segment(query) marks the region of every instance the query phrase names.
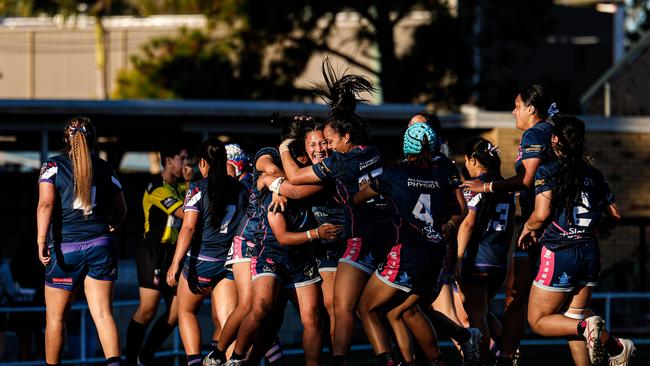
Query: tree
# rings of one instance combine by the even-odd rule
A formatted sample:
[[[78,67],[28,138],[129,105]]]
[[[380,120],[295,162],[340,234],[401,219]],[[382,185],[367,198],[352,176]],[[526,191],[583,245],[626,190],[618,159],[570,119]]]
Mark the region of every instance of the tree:
[[[469,74],[461,65],[457,44],[463,41],[457,19],[452,16],[446,2],[413,0],[395,2],[386,0],[348,2],[307,0],[287,2],[273,2],[258,0],[237,1],[233,0],[214,3],[204,10],[210,19],[211,29],[201,32],[184,32],[176,39],[161,39],[153,41],[145,47],[144,57],[134,57],[134,72],[122,73],[116,95],[135,97],[138,89],[153,91],[141,83],[147,80],[166,89],[166,95],[181,98],[216,97],[226,89],[230,98],[301,99],[310,94],[308,90],[295,86],[295,81],[304,71],[308,61],[314,54],[329,55],[362,70],[378,81],[385,102],[428,102],[452,104],[450,100],[463,101],[468,91],[452,88]],[[426,21],[412,22],[414,42],[398,54],[395,36],[396,27],[417,12],[430,15]],[[357,26],[351,35],[338,44],[332,42],[334,32],[340,32],[337,22],[342,13],[357,17]],[[197,72],[208,72],[205,77],[196,77],[205,90],[200,92],[195,88],[187,88],[182,80],[191,80],[179,65],[184,65]],[[185,48],[189,43],[205,49],[193,49],[193,53],[181,52],[176,61],[174,53]],[[342,50],[348,41],[359,45],[353,53]],[[226,76],[231,70],[234,74],[230,79]],[[217,71],[216,67],[224,67],[223,72]],[[152,96],[146,92],[139,97]],[[214,66],[203,65],[214,61]],[[217,83],[210,87],[209,82]]]

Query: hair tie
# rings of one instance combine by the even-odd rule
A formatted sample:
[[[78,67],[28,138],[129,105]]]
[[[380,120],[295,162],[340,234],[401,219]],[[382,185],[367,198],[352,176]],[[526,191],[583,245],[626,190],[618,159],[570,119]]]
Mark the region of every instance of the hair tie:
[[[486,151],[490,156],[494,157],[495,156],[500,156],[500,151],[498,146],[494,145],[492,145],[489,141],[486,150]]]
[[[547,113],[548,111],[548,114],[549,118],[559,113],[559,108],[558,108],[556,103],[554,101],[549,107]]]
[[[82,126],[80,127],[70,127],[69,132],[70,130],[70,136],[73,136],[77,134],[77,132],[81,132],[82,133],[86,136],[88,136],[88,131],[86,130],[86,126]]]

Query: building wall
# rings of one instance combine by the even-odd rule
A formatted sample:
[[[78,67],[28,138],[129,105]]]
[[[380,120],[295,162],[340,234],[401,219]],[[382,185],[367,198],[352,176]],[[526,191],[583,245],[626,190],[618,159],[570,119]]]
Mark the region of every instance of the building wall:
[[[650,97],[650,47],[646,47],[632,63],[623,67],[617,74],[610,79],[610,101],[611,115],[626,116],[645,116],[650,115],[650,104],[648,104]],[[601,89],[589,100],[583,106],[584,112],[591,114],[600,114],[604,113],[604,90]]]

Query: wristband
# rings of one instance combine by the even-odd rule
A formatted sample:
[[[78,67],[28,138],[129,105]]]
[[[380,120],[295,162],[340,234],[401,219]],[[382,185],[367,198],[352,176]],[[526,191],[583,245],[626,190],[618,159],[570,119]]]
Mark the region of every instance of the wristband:
[[[269,186],[269,190],[275,193],[279,193],[280,187],[284,180],[284,177],[278,177],[280,178],[276,178]]]
[[[316,238],[319,239],[320,239],[320,235],[317,227],[315,230]]]
[[[490,182],[489,185],[489,189],[490,193],[491,193],[495,192],[493,190],[493,182]]]
[[[452,228],[452,230],[456,230],[457,228],[456,224],[451,220],[449,220],[447,224],[447,226]]]
[[[483,192],[486,193],[487,191],[486,187],[487,183],[484,183],[483,186]]]
[[[306,231],[307,237],[309,239],[310,243],[313,239],[310,231],[312,230],[308,230]]]

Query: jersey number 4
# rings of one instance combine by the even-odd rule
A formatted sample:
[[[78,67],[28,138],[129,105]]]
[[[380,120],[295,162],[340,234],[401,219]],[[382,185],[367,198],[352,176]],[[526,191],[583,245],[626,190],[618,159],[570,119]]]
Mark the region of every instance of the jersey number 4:
[[[418,201],[415,206],[412,212],[415,217],[420,220],[426,222],[429,226],[433,225],[433,218],[431,214],[431,194],[420,194]]]

